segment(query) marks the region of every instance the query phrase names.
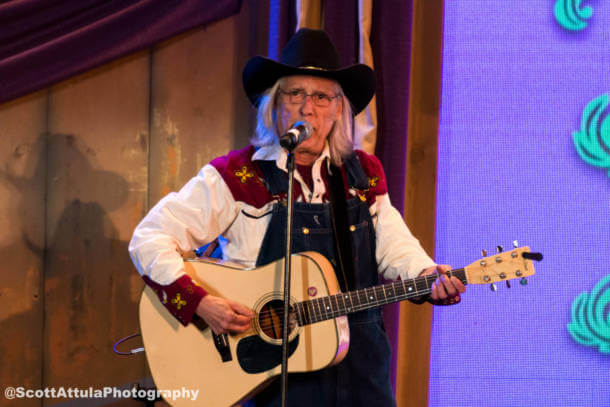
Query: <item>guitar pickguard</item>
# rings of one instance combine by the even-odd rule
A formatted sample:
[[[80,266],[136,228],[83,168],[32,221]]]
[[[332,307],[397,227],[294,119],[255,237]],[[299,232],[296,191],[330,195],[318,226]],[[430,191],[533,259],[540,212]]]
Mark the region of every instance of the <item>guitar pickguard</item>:
[[[241,368],[247,373],[253,374],[267,371],[281,364],[282,360],[282,346],[266,342],[257,335],[253,335],[242,339],[238,342],[236,350],[237,355],[237,359]],[[298,334],[288,345],[288,353],[290,357],[298,347],[299,339]]]

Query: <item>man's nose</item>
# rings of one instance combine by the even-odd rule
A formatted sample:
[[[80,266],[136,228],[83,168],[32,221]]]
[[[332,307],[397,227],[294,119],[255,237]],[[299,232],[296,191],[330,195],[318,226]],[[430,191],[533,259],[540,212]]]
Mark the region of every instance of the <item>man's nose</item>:
[[[306,94],[304,98],[300,108],[301,114],[305,115],[313,113],[314,106],[313,97],[314,96]]]

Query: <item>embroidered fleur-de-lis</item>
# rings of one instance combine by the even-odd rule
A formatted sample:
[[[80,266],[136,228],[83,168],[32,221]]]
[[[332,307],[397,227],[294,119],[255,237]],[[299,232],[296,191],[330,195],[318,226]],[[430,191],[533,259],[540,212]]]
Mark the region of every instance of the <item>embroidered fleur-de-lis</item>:
[[[367,189],[365,190],[357,190],[357,194],[359,198],[362,202],[366,202],[367,200],[366,194],[369,190]]]
[[[181,299],[180,293],[177,293],[175,297],[170,301],[174,304],[179,311],[182,308],[180,307],[187,305],[187,303],[186,301]]]
[[[369,183],[370,187],[374,187],[373,188],[377,186],[377,183],[379,179],[379,177],[375,176],[371,177],[373,178],[369,178]]]
[[[242,171],[238,170],[234,172],[234,175],[240,178],[241,183],[246,183],[248,179],[254,177],[254,173],[250,172],[248,172],[247,166],[243,166],[241,170]]]

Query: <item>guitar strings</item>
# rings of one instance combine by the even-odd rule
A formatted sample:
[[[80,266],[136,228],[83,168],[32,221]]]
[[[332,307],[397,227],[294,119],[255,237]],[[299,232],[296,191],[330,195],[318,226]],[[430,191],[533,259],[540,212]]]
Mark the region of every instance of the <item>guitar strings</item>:
[[[330,319],[382,305],[431,293],[431,283],[439,277],[436,273],[407,280],[370,287],[347,293],[338,293],[330,296],[299,302],[292,305],[291,313],[295,315],[297,324],[305,325]],[[258,326],[264,331],[283,325],[284,312],[283,308],[273,309],[274,316],[263,316],[259,313],[250,320],[253,325],[258,321]],[[360,303],[362,294],[366,296],[373,294],[376,300]],[[386,289],[393,291],[392,301],[387,301]],[[464,271],[464,269],[455,269],[449,272],[450,277],[454,275]],[[415,292],[408,292],[404,289],[411,284],[415,287]],[[401,287],[403,291],[396,295],[396,287]],[[344,296],[349,295],[350,306],[348,306]],[[303,307],[301,311],[297,309],[299,304]],[[360,302],[354,305],[354,299]],[[366,290],[373,291],[369,295]],[[386,298],[377,298],[381,295]],[[324,303],[326,299],[328,303]]]
[[[360,301],[359,294],[363,294],[364,290],[359,290],[354,292],[350,293],[350,306],[348,306],[342,293],[337,294],[330,296],[301,302],[293,304],[291,312],[297,317],[297,324],[299,321],[299,316],[304,319],[305,325],[310,323],[319,322],[351,313],[365,310],[376,306],[388,304],[387,298],[376,298],[375,300],[357,304],[353,303],[354,295],[356,300]],[[422,288],[410,293],[405,292],[391,297],[397,300],[403,300],[412,297],[429,294],[431,290],[427,285],[426,288]],[[262,317],[262,319],[259,314],[250,320],[254,323],[258,319],[266,321],[257,325],[263,330],[269,329],[275,326],[276,322],[270,321],[273,317]],[[283,325],[284,309],[278,309],[273,311],[275,319],[281,319],[279,326]],[[385,297],[385,292],[381,286],[377,286],[373,288],[375,296],[382,293]],[[303,307],[303,311],[296,309],[300,303]],[[417,278],[418,282],[422,282],[425,278]],[[305,304],[311,306],[305,311]],[[323,303],[324,299],[328,299],[328,304]],[[340,305],[340,298],[344,305]],[[336,305],[331,304],[335,300]]]

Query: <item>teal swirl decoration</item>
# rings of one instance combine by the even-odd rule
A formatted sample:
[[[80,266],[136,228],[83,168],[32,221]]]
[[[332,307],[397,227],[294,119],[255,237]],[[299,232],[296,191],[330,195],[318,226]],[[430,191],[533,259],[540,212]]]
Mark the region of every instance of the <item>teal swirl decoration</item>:
[[[574,143],[580,157],[589,164],[601,168],[608,169],[608,175],[610,178],[610,116],[608,111],[609,99],[609,94],[604,94],[589,102],[584,111],[582,117],[580,131],[574,132],[573,137]]]
[[[581,293],[572,303],[571,312],[572,321],[566,327],[575,341],[583,345],[588,346],[598,347],[601,353],[610,354],[610,274],[601,280],[594,288],[590,294],[585,292]]]
[[[554,7],[554,11],[556,19],[561,26],[571,31],[579,31],[587,27],[587,23],[585,20],[590,18],[594,12],[590,6],[581,8],[581,0],[557,0]]]

